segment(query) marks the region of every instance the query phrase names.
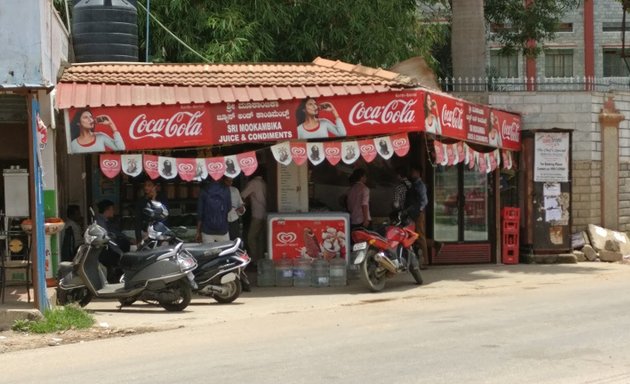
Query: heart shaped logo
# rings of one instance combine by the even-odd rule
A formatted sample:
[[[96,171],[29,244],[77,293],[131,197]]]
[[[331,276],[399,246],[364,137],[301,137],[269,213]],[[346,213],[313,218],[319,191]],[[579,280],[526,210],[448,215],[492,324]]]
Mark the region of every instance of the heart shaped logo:
[[[107,168],[108,169],[113,169],[117,168],[120,164],[118,161],[114,160],[106,160],[102,162],[103,167]]]
[[[256,156],[256,152],[252,151],[237,155],[237,159],[242,172],[247,176],[249,176],[255,172],[258,166],[257,158]]]
[[[329,162],[333,166],[337,165],[341,159],[341,143],[337,142],[325,142],[324,145],[324,153],[326,158]]]
[[[214,158],[210,158],[206,159],[206,167],[211,177],[215,180],[219,180],[224,175],[226,166],[224,157],[218,157]]]
[[[222,171],[224,168],[224,164],[222,163],[210,163],[209,161],[208,166],[209,173],[210,172]]]
[[[239,161],[239,163],[241,166],[242,167],[248,167],[253,165],[257,162],[252,158],[244,158]]]
[[[398,148],[400,148],[408,144],[406,139],[397,139],[392,141],[392,144],[395,149]]]
[[[306,143],[302,142],[292,142],[290,145],[290,149],[293,161],[296,165],[301,165],[305,163],[307,159]]]
[[[143,155],[143,162],[144,170],[151,179],[155,179],[159,177],[158,166],[158,157],[153,155]]]
[[[276,237],[278,241],[282,243],[283,244],[287,244],[292,243],[296,241],[297,237],[296,233],[292,232],[279,232]]]
[[[157,170],[158,168],[158,163],[157,161],[153,161],[149,160],[150,161],[146,161],[145,164],[146,169],[151,170]]]
[[[306,151],[305,148],[297,147],[291,147],[291,151],[293,156],[304,156],[306,155]]]
[[[362,145],[360,146],[360,150],[363,152],[370,152],[375,151],[375,148],[373,144],[368,144],[366,145]]]
[[[181,172],[191,172],[194,170],[194,166],[191,164],[180,164],[182,163],[178,164],[178,170]]]
[[[121,170],[121,166],[120,155],[106,154],[101,154],[100,157],[100,168],[102,172],[106,177],[110,178],[114,178],[119,174]]]
[[[359,141],[359,148],[361,155],[365,161],[369,163],[373,161],[377,155],[376,147],[374,145],[373,140],[363,140]]]
[[[176,158],[177,169],[178,173],[181,179],[187,181],[192,181],[196,176],[196,169],[197,163],[196,159],[188,158]]]
[[[325,148],[325,154],[328,156],[338,156],[340,155],[340,151],[339,148],[329,147],[327,148]]]

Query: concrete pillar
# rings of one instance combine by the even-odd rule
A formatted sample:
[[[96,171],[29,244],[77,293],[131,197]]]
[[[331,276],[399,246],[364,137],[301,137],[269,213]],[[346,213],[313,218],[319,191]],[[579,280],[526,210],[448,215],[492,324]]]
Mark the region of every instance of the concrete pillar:
[[[617,230],[619,225],[619,126],[624,117],[615,107],[613,95],[607,95],[602,109],[599,114],[599,120],[601,128],[602,153],[601,178],[601,203],[602,221],[601,225],[606,228]]]

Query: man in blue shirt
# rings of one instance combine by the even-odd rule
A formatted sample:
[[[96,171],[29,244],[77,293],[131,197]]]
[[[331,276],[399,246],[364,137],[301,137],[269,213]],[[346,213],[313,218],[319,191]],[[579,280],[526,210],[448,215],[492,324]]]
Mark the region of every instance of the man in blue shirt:
[[[231,199],[230,192],[227,186],[222,182],[212,181],[203,188],[199,196],[197,204],[197,240],[205,243],[225,241],[229,241],[229,234],[228,213],[231,207]]]

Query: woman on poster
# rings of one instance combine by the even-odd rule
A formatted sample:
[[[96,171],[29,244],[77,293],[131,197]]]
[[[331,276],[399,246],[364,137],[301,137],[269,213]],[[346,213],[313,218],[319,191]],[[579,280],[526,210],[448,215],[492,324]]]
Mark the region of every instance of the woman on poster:
[[[425,120],[425,128],[426,132],[440,135],[442,134],[441,125],[438,117],[439,113],[437,106],[437,102],[432,98],[430,93],[427,92],[425,96],[424,106]]]
[[[125,150],[125,144],[120,133],[111,118],[107,115],[101,115],[94,117],[90,109],[86,108],[77,110],[70,124],[71,141],[70,146],[71,153],[104,152],[108,150],[121,151]],[[112,137],[102,132],[95,132],[94,130],[97,124],[108,126],[112,133]]]
[[[318,105],[314,98],[308,97],[301,101],[296,111],[297,131],[298,139],[325,138],[329,137],[330,135],[340,137],[346,136],[346,129],[334,106],[328,102],[324,102]],[[333,114],[335,121],[334,123],[325,118],[319,118],[319,110],[328,111]]]

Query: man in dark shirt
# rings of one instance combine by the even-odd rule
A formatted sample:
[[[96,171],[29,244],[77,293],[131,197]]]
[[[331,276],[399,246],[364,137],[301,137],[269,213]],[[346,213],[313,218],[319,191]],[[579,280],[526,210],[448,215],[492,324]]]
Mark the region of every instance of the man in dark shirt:
[[[223,182],[212,181],[203,188],[198,198],[197,211],[197,241],[201,241],[205,243],[225,241],[229,241],[229,234],[228,213],[231,208],[231,198],[229,189]]]

